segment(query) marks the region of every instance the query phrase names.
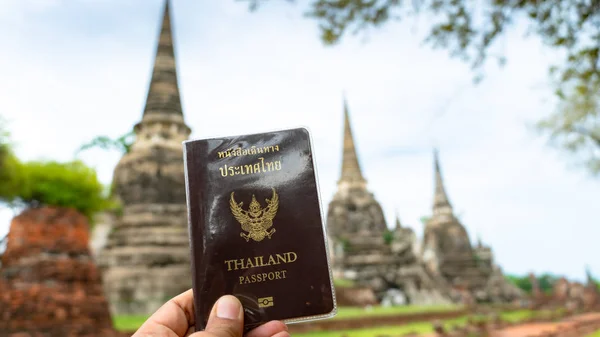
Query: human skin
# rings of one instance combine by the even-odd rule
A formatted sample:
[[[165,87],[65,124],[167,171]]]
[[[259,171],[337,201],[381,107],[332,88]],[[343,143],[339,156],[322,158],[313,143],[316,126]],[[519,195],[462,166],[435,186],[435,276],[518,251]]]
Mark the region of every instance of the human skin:
[[[243,307],[236,297],[229,295],[221,297],[213,307],[205,330],[200,332],[194,332],[195,317],[193,299],[193,293],[191,289],[168,301],[151,316],[136,332],[132,337],[243,337]],[[271,321],[248,332],[244,337],[290,337],[286,324],[279,321]]]

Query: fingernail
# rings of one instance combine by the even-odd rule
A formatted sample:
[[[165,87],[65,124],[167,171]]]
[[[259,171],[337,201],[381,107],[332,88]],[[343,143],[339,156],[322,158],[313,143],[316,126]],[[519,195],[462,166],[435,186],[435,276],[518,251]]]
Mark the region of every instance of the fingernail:
[[[222,297],[218,300],[217,305],[216,311],[217,317],[221,318],[234,320],[238,319],[241,315],[242,311],[242,307],[239,301],[234,296],[228,295]]]

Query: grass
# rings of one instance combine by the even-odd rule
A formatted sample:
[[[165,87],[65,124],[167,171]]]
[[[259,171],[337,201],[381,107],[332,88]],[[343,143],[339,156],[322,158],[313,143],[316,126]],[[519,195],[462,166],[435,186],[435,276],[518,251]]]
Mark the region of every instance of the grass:
[[[119,331],[123,331],[128,332],[137,330],[146,320],[150,316],[137,316],[131,315],[133,316],[127,316],[124,315],[120,316],[114,316],[113,321],[114,327]]]
[[[355,285],[353,281],[352,280],[344,279],[340,279],[336,278],[335,280],[334,278],[334,285],[337,287],[352,287]]]
[[[406,324],[398,326],[389,326],[381,327],[350,330],[330,331],[319,331],[304,333],[300,333],[294,334],[294,337],[342,337],[340,336],[349,337],[372,337],[380,335],[402,335],[412,333],[424,334],[433,332],[433,327],[431,322],[417,322],[415,323]],[[443,322],[446,328],[450,328],[452,326],[460,326],[465,325],[467,321],[467,317],[461,317],[461,318],[445,320]]]
[[[337,315],[334,319],[347,319],[359,317],[369,316],[390,315],[409,314],[433,312],[442,312],[453,311],[461,309],[461,306],[445,305],[439,305],[435,306],[402,306],[386,307],[376,306],[369,308],[347,307],[339,307]]]
[[[600,337],[600,330],[597,331],[585,337]]]
[[[398,326],[391,326],[351,330],[331,331],[321,331],[295,334],[294,336],[303,337],[340,337],[345,334],[348,337],[371,337],[379,335],[400,335],[413,332],[421,334],[433,332],[431,321],[410,323]],[[335,319],[349,319],[360,317],[378,315],[389,315],[438,311],[450,311],[459,309],[461,307],[453,306],[402,306],[398,307],[375,307],[368,309],[345,307],[338,308],[338,314]],[[115,328],[120,331],[135,331],[141,326],[148,316],[116,316],[114,319]],[[504,312],[500,314],[501,319],[508,322],[518,322],[536,316],[547,314],[548,312],[539,312],[527,310],[517,310],[519,311]],[[451,319],[443,321],[446,327],[464,325],[467,321],[467,315],[459,318]],[[600,337],[600,330],[597,334],[588,337]],[[473,316],[474,320],[479,318]]]
[[[334,319],[349,319],[368,316],[377,316],[423,313],[436,311],[441,312],[451,311],[460,309],[460,306],[444,305],[437,306],[407,306],[385,307],[376,306],[369,309],[366,309],[354,307],[339,307],[337,315]],[[140,327],[149,316],[116,316],[113,321],[115,328],[120,331],[133,331]]]

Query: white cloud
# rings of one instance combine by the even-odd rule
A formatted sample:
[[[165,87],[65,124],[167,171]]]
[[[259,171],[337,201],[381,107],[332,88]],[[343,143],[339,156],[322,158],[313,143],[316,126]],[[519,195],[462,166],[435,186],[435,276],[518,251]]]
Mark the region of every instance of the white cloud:
[[[411,34],[411,23],[393,24],[369,34],[369,39],[348,38],[336,48],[321,46],[315,23],[302,18],[293,6],[271,4],[255,14],[247,14],[245,5],[232,1],[200,2],[182,0],[173,3],[181,88],[187,123],[194,129],[192,137],[247,133],[299,125],[309,126],[313,133],[324,207],[333,195],[340,170],[342,131],[342,90],[347,92],[354,132],[363,168],[371,189],[383,206],[390,225],[397,207],[403,222],[422,232],[419,218],[429,212],[433,190],[431,148],[435,145],[441,148],[442,167],[450,197],[473,238],[478,234],[493,247],[502,266],[509,272],[554,271],[582,278],[585,262],[600,272],[600,266],[588,253],[595,244],[593,237],[598,235],[593,201],[600,184],[571,169],[526,126],[551,110],[551,91],[545,87],[547,65],[557,57],[543,50],[535,40],[522,41],[517,33],[510,36],[509,63],[503,71],[490,67],[486,81],[474,88],[468,66],[448,57],[446,52],[420,48],[421,36]],[[31,20],[20,20],[0,51],[0,113],[10,118],[19,155],[28,159],[43,157],[68,160],[79,146],[98,134],[116,136],[128,131],[141,117],[160,18],[161,1],[127,1],[63,3],[61,15],[75,15],[80,19],[42,26]],[[108,184],[119,155],[97,151],[84,154],[85,161],[98,169],[101,179]],[[36,13],[47,24],[57,21],[51,9]],[[29,7],[12,5],[16,15],[30,17]]]

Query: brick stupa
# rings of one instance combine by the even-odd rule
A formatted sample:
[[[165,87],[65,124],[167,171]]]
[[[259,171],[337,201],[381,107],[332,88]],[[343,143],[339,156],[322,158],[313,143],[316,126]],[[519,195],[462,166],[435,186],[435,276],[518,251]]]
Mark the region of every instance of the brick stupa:
[[[149,315],[171,298],[191,288],[192,284],[188,231],[182,142],[189,138],[191,129],[185,124],[179,90],[174,43],[174,36],[172,32],[169,0],[165,2],[165,6],[152,73],[142,120],[134,127],[135,139],[130,151],[123,156],[114,170],[113,183],[115,195],[123,204],[123,214],[117,218],[102,250],[98,255],[98,263],[103,275],[105,288],[112,314]]]
[[[71,209],[45,207],[26,210],[12,220],[6,250],[2,257],[2,267],[0,271],[0,336],[33,336],[114,336],[108,305],[103,293],[101,277],[88,249],[89,227],[87,219],[79,213]]]

